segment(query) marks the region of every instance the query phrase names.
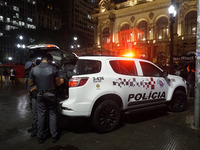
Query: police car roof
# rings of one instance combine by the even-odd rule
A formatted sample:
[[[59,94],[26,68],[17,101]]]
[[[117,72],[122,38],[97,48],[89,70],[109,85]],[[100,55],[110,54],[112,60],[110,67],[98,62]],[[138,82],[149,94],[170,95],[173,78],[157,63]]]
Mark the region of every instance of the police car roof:
[[[146,61],[143,59],[132,57],[128,57],[116,55],[97,55],[93,54],[95,55],[82,55],[78,58],[84,58],[82,59],[87,58],[92,58],[90,59],[101,58],[99,59],[104,58],[106,58],[104,59],[109,58],[123,59],[131,60],[129,59],[132,59],[142,60]]]

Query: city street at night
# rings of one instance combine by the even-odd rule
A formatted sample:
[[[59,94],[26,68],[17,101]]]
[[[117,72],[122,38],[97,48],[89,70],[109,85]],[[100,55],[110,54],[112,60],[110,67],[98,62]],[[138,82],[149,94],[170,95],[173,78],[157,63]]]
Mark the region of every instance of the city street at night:
[[[188,98],[188,105],[186,111],[179,113],[173,113],[163,110],[123,116],[123,122],[118,129],[112,132],[104,134],[95,133],[88,119],[80,118],[68,118],[63,116],[59,116],[60,139],[56,143],[52,143],[51,137],[47,138],[43,144],[39,144],[36,137],[32,137],[27,131],[30,127],[32,122],[32,116],[28,100],[26,94],[26,90],[24,85],[17,85],[14,87],[4,88],[4,84],[1,84],[0,89],[0,149],[3,150],[59,150],[130,150],[177,150],[177,149],[184,150],[199,150],[200,146],[200,130],[192,129],[194,110],[194,98]]]
[[[200,0],[0,0],[0,137],[0,150],[200,150],[200,23]],[[34,106],[31,108],[30,98]]]

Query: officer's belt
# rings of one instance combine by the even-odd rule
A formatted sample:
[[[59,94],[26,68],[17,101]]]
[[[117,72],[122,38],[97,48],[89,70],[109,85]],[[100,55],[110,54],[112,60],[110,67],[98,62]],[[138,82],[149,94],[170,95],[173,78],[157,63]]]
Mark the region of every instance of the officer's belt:
[[[37,89],[38,93],[42,94],[47,93],[55,93],[55,89],[51,90],[38,90]]]

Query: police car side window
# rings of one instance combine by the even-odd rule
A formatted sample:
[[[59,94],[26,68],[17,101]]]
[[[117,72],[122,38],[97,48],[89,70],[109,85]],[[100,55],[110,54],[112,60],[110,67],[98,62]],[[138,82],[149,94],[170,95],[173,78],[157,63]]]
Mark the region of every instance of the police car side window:
[[[78,60],[77,65],[75,67],[74,71],[74,75],[81,75],[88,74],[92,74],[100,72],[101,68],[101,62],[96,60]]]
[[[113,60],[115,61],[110,61],[110,64],[112,68],[114,71],[115,72],[119,74],[126,75],[136,76],[137,74],[135,63],[134,61],[124,60]]]
[[[161,77],[162,75],[161,69],[160,71],[158,68],[151,64],[146,62],[141,62],[140,60],[141,67],[143,72],[143,76],[157,77]]]

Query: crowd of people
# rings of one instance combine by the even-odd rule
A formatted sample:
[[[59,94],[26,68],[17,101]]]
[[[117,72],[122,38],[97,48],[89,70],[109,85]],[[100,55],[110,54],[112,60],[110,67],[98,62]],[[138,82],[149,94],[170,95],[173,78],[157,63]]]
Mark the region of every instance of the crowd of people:
[[[16,70],[13,68],[8,68],[4,67],[6,68],[1,68],[0,73],[1,79],[1,83],[3,83],[3,78],[4,76],[5,88],[12,87],[16,85],[16,78],[15,80],[16,74]]]
[[[184,79],[185,79],[187,83],[188,95],[190,97],[194,97],[195,91],[194,93],[195,89],[194,90],[195,86],[195,66],[194,62],[189,62],[191,63],[181,64],[175,64],[173,67],[173,72],[172,74],[180,76]],[[168,68],[166,67],[160,67],[164,70],[170,72],[169,70],[169,66]]]

